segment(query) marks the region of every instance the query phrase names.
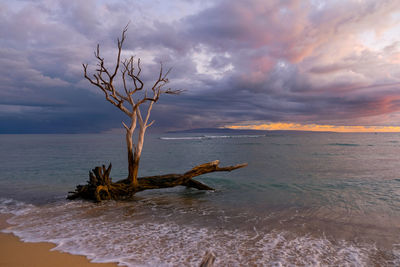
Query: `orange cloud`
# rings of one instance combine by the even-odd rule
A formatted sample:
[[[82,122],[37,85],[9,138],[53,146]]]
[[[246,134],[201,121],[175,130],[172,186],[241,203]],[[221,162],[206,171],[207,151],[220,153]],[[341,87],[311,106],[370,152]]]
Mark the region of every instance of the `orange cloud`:
[[[300,131],[333,132],[400,132],[400,126],[346,126],[328,125],[310,124],[288,123],[280,122],[275,123],[254,124],[240,125],[233,125],[225,126],[226,128],[235,129],[240,129],[263,130],[291,130]]]

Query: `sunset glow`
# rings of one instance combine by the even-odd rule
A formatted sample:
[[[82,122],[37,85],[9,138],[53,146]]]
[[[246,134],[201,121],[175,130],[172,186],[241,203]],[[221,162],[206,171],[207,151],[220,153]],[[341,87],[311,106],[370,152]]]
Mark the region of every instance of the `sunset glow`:
[[[327,125],[309,124],[287,123],[278,122],[276,123],[255,124],[239,125],[231,125],[224,127],[231,129],[239,129],[241,130],[245,129],[256,130],[283,130],[304,131],[327,132],[400,132],[400,126],[345,126]]]

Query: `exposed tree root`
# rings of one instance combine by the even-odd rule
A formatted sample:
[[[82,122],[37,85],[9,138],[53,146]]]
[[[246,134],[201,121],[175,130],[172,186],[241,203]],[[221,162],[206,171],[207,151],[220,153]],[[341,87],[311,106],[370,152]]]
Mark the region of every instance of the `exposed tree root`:
[[[103,200],[116,200],[129,199],[136,193],[144,190],[165,188],[178,186],[180,185],[195,188],[201,190],[214,190],[214,189],[198,181],[191,179],[194,177],[211,172],[224,171],[230,171],[247,166],[247,163],[224,167],[219,167],[219,160],[196,166],[184,174],[169,174],[157,176],[142,177],[138,179],[138,185],[135,189],[128,179],[121,180],[114,183],[109,176],[110,174],[112,165],[110,164],[107,169],[104,165],[101,167],[95,167],[89,174],[89,180],[86,185],[78,185],[74,191],[69,193],[67,198],[71,200],[73,199],[80,198],[93,200],[99,202]]]

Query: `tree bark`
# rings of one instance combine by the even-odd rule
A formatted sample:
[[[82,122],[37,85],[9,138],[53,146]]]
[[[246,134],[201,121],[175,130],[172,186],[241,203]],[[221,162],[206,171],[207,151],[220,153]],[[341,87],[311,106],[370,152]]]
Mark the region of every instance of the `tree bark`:
[[[144,142],[145,128],[140,127],[140,129],[138,137],[138,141],[136,147],[135,147],[133,164],[132,169],[133,167],[133,186],[137,188],[138,188],[138,174],[140,159]]]
[[[124,122],[123,124],[126,130],[126,141],[127,145],[128,161],[128,179],[133,187],[137,188],[138,184],[137,180],[138,162],[136,164],[136,157],[134,156],[134,152],[136,153],[136,148],[135,151],[134,150],[133,139],[133,134],[137,124],[136,111],[133,111],[131,117],[131,123],[130,127],[127,127]]]
[[[101,167],[97,167],[88,174],[90,178],[87,185],[78,185],[74,192],[69,192],[68,199],[74,199],[79,198],[88,199],[96,201],[108,200],[112,199],[116,200],[127,199],[132,197],[136,193],[144,190],[165,188],[178,186],[180,185],[195,188],[201,190],[215,190],[212,188],[191,178],[208,173],[222,171],[230,171],[247,166],[247,163],[224,167],[219,167],[219,160],[196,166],[190,170],[182,174],[169,174],[156,176],[142,177],[137,179],[137,187],[134,187],[129,178],[113,183],[109,175],[111,171],[111,163],[107,169],[104,165]]]
[[[135,172],[135,164],[133,152],[133,147],[132,134],[131,132],[127,130],[126,135],[127,148],[128,158],[128,177],[127,179],[131,182],[133,186],[137,185],[137,181],[134,174]]]

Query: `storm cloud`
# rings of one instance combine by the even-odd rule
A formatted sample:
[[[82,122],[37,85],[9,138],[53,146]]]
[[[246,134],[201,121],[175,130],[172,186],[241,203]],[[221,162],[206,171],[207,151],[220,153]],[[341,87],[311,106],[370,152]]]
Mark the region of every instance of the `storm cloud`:
[[[347,125],[400,125],[400,2],[395,0],[346,0],[332,1],[316,0],[302,1],[298,0],[266,1],[259,0],[233,1],[157,0],[143,1],[118,0],[108,1],[20,0],[0,2],[0,133],[15,133],[100,132],[120,127],[124,115],[104,100],[103,94],[84,80],[81,64],[87,62],[92,71],[95,64],[93,53],[96,44],[100,43],[102,53],[111,66],[115,61],[116,41],[125,25],[130,21],[123,56],[134,55],[142,59],[144,79],[149,82],[157,76],[160,61],[174,70],[170,73],[171,87],[186,90],[181,96],[164,96],[155,107],[152,116],[156,121],[155,130],[165,130],[223,126],[245,123],[270,122]]]

